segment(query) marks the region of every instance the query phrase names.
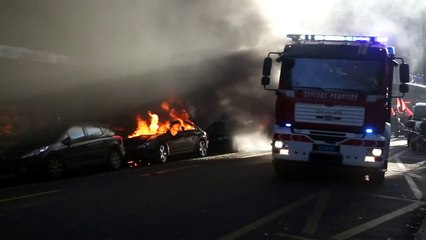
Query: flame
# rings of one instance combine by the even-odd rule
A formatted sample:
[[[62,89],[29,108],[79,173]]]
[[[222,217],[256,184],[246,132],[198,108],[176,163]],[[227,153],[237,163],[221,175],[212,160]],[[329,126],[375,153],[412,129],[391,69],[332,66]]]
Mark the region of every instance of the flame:
[[[171,120],[169,121],[160,122],[159,116],[157,114],[151,113],[151,111],[148,112],[149,117],[149,121],[144,120],[139,114],[137,117],[137,129],[133,133],[128,136],[128,138],[132,138],[144,135],[154,135],[163,134],[169,131],[173,136],[181,131],[194,129],[188,113],[185,109],[176,109],[171,106],[171,104],[165,101],[161,104],[161,108],[166,112],[167,112]],[[172,121],[177,121],[176,123],[174,122],[170,125]]]

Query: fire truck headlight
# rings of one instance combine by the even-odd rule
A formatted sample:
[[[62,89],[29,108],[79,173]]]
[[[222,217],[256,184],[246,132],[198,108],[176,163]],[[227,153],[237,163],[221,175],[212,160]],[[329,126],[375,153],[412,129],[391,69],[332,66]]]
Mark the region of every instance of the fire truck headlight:
[[[284,145],[283,141],[278,140],[274,142],[274,147],[277,148],[282,148]]]
[[[367,153],[364,160],[366,162],[374,162],[381,161],[380,158],[382,156],[383,152],[383,150],[379,148],[372,148],[374,149],[370,149]]]
[[[372,150],[372,155],[376,157],[377,157],[381,156],[383,152],[382,149],[380,149],[376,148]]]

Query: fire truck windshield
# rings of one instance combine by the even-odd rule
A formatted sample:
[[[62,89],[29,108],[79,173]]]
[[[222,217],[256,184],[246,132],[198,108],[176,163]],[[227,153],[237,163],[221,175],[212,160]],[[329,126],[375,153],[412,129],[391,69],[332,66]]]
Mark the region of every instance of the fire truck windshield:
[[[356,92],[366,94],[377,94],[379,90],[380,68],[380,62],[369,60],[353,60],[306,58],[295,58],[293,59],[285,59],[283,63],[283,67],[282,71],[284,75],[281,81],[280,88],[287,89],[309,88],[309,89],[325,91],[335,91]]]

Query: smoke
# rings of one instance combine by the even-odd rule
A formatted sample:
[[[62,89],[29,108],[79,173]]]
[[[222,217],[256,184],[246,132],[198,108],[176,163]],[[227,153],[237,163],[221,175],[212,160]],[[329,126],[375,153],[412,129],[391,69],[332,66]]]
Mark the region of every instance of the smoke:
[[[0,44],[49,52],[70,57],[68,64],[46,64],[4,59],[0,59],[2,98],[12,99],[49,94],[54,92],[80,88],[85,85],[119,82],[124,85],[135,79],[149,83],[150,79],[144,76],[157,71],[161,72],[176,67],[191,67],[210,58],[221,57],[240,50],[248,50],[264,53],[282,49],[285,33],[359,34],[380,34],[389,36],[392,44],[397,45],[399,54],[406,58],[415,72],[419,70],[422,51],[422,16],[426,3],[414,0],[377,0],[368,2],[327,0],[323,1],[305,0],[298,1],[258,0],[229,0],[207,1],[183,0],[170,1],[162,0],[75,0],[71,1],[39,0],[0,0]],[[174,77],[159,80],[166,86],[176,84]]]
[[[137,111],[144,114],[162,101],[168,99],[172,93],[189,103],[192,118],[203,127],[214,121],[238,122],[242,129],[250,127],[268,135],[273,122],[274,96],[271,92],[264,91],[260,85],[262,58],[270,51],[282,50],[286,33],[327,34],[377,34],[390,36],[390,44],[396,45],[398,55],[404,57],[414,71],[420,71],[423,47],[422,28],[425,5],[422,1],[410,0],[341,1],[335,0],[316,1],[312,0],[289,1],[271,0],[214,0],[206,1],[184,0],[78,0],[68,1],[46,0],[0,0],[0,45],[4,45],[31,49],[68,57],[66,63],[55,64],[0,58],[0,94],[3,104],[10,103],[28,105],[37,114],[29,116],[46,121],[41,115],[77,120],[105,120],[127,125],[134,123]],[[261,139],[257,136],[250,139]]]
[[[120,81],[125,85],[127,80],[141,77],[140,81],[149,82],[149,79],[141,79],[144,75],[157,71],[163,71],[178,66],[190,66],[211,57],[222,56],[236,50],[256,45],[263,22],[250,0],[243,7],[239,1],[204,1],[178,0],[174,1],[156,0],[89,0],[60,1],[50,0],[35,0],[30,2],[23,0],[0,0],[0,43],[8,46],[23,47],[68,56],[68,65],[38,64],[33,62],[1,59],[3,97],[13,99],[81,87],[86,84]],[[160,80],[174,84],[173,78]],[[32,91],[24,91],[25,86]]]
[[[414,0],[387,0],[359,1],[353,0],[349,1],[329,0],[320,1],[306,0],[297,1],[297,2],[270,0],[262,1],[258,0],[258,5],[264,8],[262,12],[267,20],[269,29],[273,36],[282,37],[289,33],[312,34],[365,35],[375,35],[388,36],[389,40],[388,45],[396,46],[397,54],[405,58],[410,65],[413,73],[421,72],[423,63],[422,60],[425,49],[424,34],[423,32],[426,25],[426,2]],[[277,49],[282,49],[279,45]]]

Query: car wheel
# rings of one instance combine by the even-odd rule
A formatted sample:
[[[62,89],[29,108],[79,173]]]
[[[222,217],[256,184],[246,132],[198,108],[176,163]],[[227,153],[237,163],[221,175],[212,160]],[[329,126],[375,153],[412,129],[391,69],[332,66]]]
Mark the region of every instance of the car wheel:
[[[65,167],[64,163],[62,159],[58,157],[52,156],[53,157],[49,157],[46,161],[46,172],[48,177],[52,179],[58,179],[64,176],[65,172]]]
[[[122,158],[118,151],[114,149],[110,152],[108,159],[108,167],[113,170],[116,170],[122,167]]]
[[[206,142],[204,140],[200,140],[198,143],[197,151],[199,156],[201,157],[205,157],[207,154],[208,147],[207,146]]]
[[[168,150],[166,145],[165,144],[161,144],[158,149],[158,161],[161,163],[165,163],[168,159]]]

